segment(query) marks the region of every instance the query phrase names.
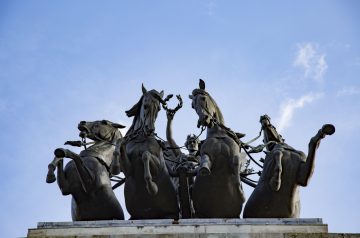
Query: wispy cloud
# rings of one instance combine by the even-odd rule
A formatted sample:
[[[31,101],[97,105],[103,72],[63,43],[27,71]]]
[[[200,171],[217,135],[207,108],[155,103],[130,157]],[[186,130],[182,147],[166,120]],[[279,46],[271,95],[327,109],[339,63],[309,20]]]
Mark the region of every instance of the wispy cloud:
[[[213,15],[215,10],[217,6],[217,4],[215,0],[212,0],[208,1],[206,6],[207,8],[207,13],[210,17],[211,16]]]
[[[315,45],[311,43],[306,43],[304,44],[300,44],[298,45],[298,49],[295,60],[294,59],[293,65],[296,67],[302,68],[304,71],[304,76],[307,78],[311,78],[317,81],[322,81],[323,78],[328,68],[328,67],[327,63],[325,59],[326,55],[323,53],[319,53],[318,51],[318,47]]]
[[[308,104],[321,97],[322,97],[322,93],[313,94],[315,93],[310,93],[305,95],[304,95],[297,99],[289,99],[284,103],[282,105],[280,109],[280,117],[278,127],[278,131],[281,132],[286,128],[290,126],[295,110],[298,109],[302,108],[307,104]]]
[[[345,87],[338,91],[337,94],[338,97],[343,96],[351,96],[355,95],[360,94],[360,89],[359,87],[351,86],[349,87]]]

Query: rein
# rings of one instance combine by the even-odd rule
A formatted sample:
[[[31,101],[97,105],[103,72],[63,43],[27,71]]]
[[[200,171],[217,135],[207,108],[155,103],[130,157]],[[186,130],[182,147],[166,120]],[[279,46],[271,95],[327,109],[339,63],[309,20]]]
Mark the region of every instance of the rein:
[[[112,190],[113,190],[125,183],[125,179],[127,178],[122,178],[118,176],[112,174],[110,170],[110,166],[109,166],[101,159],[97,157],[95,157],[97,161],[105,167],[109,174],[109,177],[111,181],[116,182],[116,184],[112,186]],[[86,145],[97,143],[94,141],[86,143],[86,137],[83,137],[81,143],[84,147],[86,151]],[[106,142],[108,144],[113,145],[111,146],[116,146],[116,144],[110,142],[102,139],[98,137],[95,135],[94,137],[98,140],[102,142]],[[114,176],[117,179],[113,179]]]
[[[210,113],[207,109],[208,108],[203,108],[211,117],[212,121],[226,132],[245,152],[249,157],[251,161],[252,161],[261,168],[263,168],[263,166],[256,161],[250,154],[245,147],[250,145],[249,144],[255,141],[261,136],[262,128],[261,129],[258,136],[246,143],[241,142],[241,141],[237,136],[234,131],[227,127],[223,124],[221,123],[212,115]]]
[[[172,149],[170,150],[180,149],[184,149],[189,150],[185,147],[187,146],[181,146],[177,147],[166,147],[166,149]],[[197,135],[195,139],[198,139],[202,134],[205,130],[205,128],[207,127],[203,126],[202,125],[200,133]],[[166,142],[163,138],[159,137],[155,132],[154,135],[154,136],[160,140],[160,141],[165,142]]]

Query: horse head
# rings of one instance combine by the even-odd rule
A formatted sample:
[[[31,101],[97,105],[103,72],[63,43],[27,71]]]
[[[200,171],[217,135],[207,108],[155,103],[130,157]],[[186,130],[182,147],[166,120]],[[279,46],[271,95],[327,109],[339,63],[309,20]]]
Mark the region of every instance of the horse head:
[[[128,133],[138,132],[142,132],[146,135],[150,135],[154,133],[155,129],[155,121],[159,112],[161,108],[159,103],[165,104],[164,100],[162,99],[164,95],[163,91],[159,92],[155,90],[149,90],[151,91],[146,90],[142,84],[142,90],[143,94],[138,103],[133,106],[130,110],[126,111],[127,116],[130,117],[134,116],[133,124],[129,130]]]
[[[275,144],[270,142],[283,143],[284,143],[285,140],[282,137],[277,131],[276,128],[272,125],[270,121],[272,119],[266,114],[260,117],[260,122],[262,126],[262,129],[264,133],[264,137],[263,142],[266,144],[267,148],[269,151],[273,149],[274,145]]]
[[[78,124],[78,128],[80,132],[79,136],[83,138],[88,138],[96,142],[99,141],[105,141],[111,143],[115,142],[118,139],[123,137],[118,129],[120,128],[124,128],[125,126],[106,120],[99,120],[97,121],[90,122],[86,121],[82,121]]]
[[[118,129],[126,127],[125,126],[106,120],[99,120],[91,122],[86,121],[82,121],[78,124],[78,128],[80,132],[80,137],[84,138],[88,138],[94,141],[95,143],[94,145],[86,149],[86,153],[89,153],[102,160],[109,168],[112,174],[120,174],[120,165],[117,159],[114,160],[113,152],[117,141],[122,138],[122,134]]]
[[[189,95],[189,98],[192,99],[192,108],[195,110],[199,117],[197,127],[204,126],[211,128],[215,125],[215,120],[216,120],[222,124],[223,124],[223,118],[222,114],[213,98],[209,95],[209,93],[205,91],[205,82],[201,79],[200,78],[199,87],[200,88],[192,90],[192,95]]]

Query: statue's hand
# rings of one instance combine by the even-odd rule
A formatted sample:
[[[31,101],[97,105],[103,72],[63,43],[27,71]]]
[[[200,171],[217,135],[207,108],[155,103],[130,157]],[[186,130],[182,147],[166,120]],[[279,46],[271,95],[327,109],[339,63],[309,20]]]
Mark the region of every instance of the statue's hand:
[[[168,109],[166,113],[167,115],[167,119],[169,120],[173,120],[175,113],[175,111],[169,110]]]
[[[69,145],[73,146],[80,147],[82,146],[82,142],[80,141],[67,141],[63,144],[65,145]]]

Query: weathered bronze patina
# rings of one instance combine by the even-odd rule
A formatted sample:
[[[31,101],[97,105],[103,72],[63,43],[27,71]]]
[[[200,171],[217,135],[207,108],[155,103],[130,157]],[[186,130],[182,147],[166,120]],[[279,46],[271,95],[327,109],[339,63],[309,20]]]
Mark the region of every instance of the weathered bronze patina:
[[[83,139],[88,138],[94,141],[94,144],[82,151],[79,155],[67,149],[59,148],[54,151],[55,158],[49,165],[49,171],[47,177],[47,183],[55,182],[56,178],[54,174],[55,167],[57,169],[57,181],[60,189],[63,195],[72,195],[72,218],[74,221],[89,220],[101,220],[124,219],[123,211],[111,187],[110,176],[112,174],[120,173],[120,171],[113,166],[113,153],[115,149],[115,142],[123,136],[117,128],[125,128],[122,125],[105,120],[100,121],[88,122],[83,121],[79,123],[78,128]],[[86,144],[80,141],[69,141],[64,144],[79,146]],[[63,168],[63,158],[69,158],[72,160]]]
[[[200,80],[199,89],[194,89],[190,97],[192,101],[192,106],[198,115],[198,127],[207,127],[207,132],[206,139],[202,144],[200,150],[200,163],[198,175],[196,177],[193,188],[193,200],[196,216],[203,218],[239,218],[245,198],[240,178],[240,174],[242,167],[245,162],[240,158],[240,143],[236,134],[224,125],[224,119],[219,107],[214,100],[205,89],[205,85],[204,81]]]
[[[133,123],[123,140],[119,141],[119,157],[121,166],[126,178],[125,187],[124,191],[126,207],[131,216],[131,219],[153,219],[170,218],[177,219],[179,216],[179,209],[177,200],[176,189],[170,178],[163,155],[161,144],[155,137],[155,121],[161,108],[160,103],[167,103],[163,99],[163,91],[159,92],[155,90],[148,91],[142,86],[143,94],[139,101],[131,109],[126,112],[127,116],[134,117]]]
[[[168,108],[167,103],[173,96],[164,97],[163,91],[147,90],[142,85],[142,95],[138,102],[125,114],[129,117],[133,117],[133,123],[123,138],[118,128],[125,128],[122,125],[105,120],[90,122],[81,121],[78,126],[82,141],[68,141],[64,144],[86,148],[79,154],[60,147],[54,151],[55,158],[48,166],[47,183],[57,182],[63,195],[72,195],[72,220],[101,220],[124,219],[123,211],[113,191],[117,187],[125,183],[124,193],[126,207],[132,219],[144,219],[215,218],[239,218],[245,201],[242,181],[248,185],[255,188],[245,205],[243,218],[298,218],[300,213],[299,186],[307,186],[314,169],[315,154],[322,139],[327,135],[332,135],[335,131],[335,126],[326,123],[309,142],[308,155],[289,146],[271,123],[269,115],[260,116],[261,130],[258,136],[246,143],[240,140],[245,134],[237,133],[226,127],[222,113],[215,101],[205,89],[205,82],[200,80],[199,87],[193,90],[190,96],[192,106],[198,116],[197,126],[202,130],[196,135],[191,134],[187,137],[185,148],[177,145],[172,136],[172,123],[175,114],[182,106],[181,96],[177,94],[178,104],[174,109]],[[155,123],[161,106],[165,109],[168,121],[166,127],[166,141],[155,134]],[[252,157],[253,153],[262,152],[266,147],[266,157],[258,162]],[[262,132],[264,144],[254,147],[250,144],[261,137]],[[252,161],[262,170],[256,172],[249,166]],[[200,141],[199,136],[206,130],[206,140]],[[63,158],[68,158],[72,160],[63,168]],[[261,176],[258,182],[251,178],[257,174]],[[126,179],[114,176],[122,172]],[[117,177],[117,184],[111,187],[111,182]],[[187,149],[189,153],[182,153],[181,148]],[[93,141],[86,144],[86,138]],[[53,173],[57,170],[57,176]]]
[[[245,206],[243,217],[246,218],[298,218],[300,213],[300,207],[299,186],[307,186],[312,175],[314,168],[315,154],[320,144],[320,141],[327,135],[332,135],[335,131],[335,127],[330,124],[325,124],[309,142],[309,150],[307,156],[301,151],[295,149],[285,143],[281,135],[277,132],[275,127],[270,123],[270,117],[264,114],[260,119],[264,136],[264,143],[267,149],[267,154],[265,159],[262,173],[258,183]]]

